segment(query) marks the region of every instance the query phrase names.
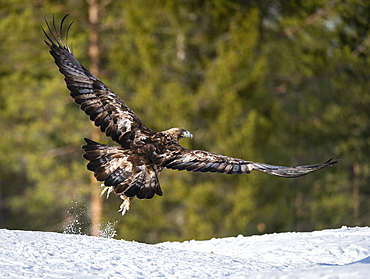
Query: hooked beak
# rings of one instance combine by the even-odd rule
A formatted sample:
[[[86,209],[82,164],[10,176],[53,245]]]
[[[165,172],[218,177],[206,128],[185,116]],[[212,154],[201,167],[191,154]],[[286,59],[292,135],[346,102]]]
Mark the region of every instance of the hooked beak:
[[[187,137],[192,139],[193,137],[193,135],[188,131],[187,131],[183,133],[183,137],[186,138]]]

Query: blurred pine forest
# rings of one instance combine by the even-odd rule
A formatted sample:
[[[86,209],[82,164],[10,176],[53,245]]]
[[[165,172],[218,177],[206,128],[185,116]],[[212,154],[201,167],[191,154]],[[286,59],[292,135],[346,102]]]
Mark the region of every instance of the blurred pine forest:
[[[187,148],[200,149],[253,161],[282,165],[295,165],[320,163],[332,156],[342,159],[341,163],[319,172],[296,179],[286,179],[259,173],[236,175],[202,174],[164,170],[159,178],[165,196],[131,203],[130,211],[122,218],[117,211],[122,200],[112,195],[107,201],[103,197],[102,229],[113,225],[119,238],[152,243],[171,240],[197,239],[287,231],[304,231],[345,226],[370,226],[370,2],[357,0],[239,0],[172,1],[168,0],[69,0],[1,0],[0,8],[0,228],[70,232],[91,234],[91,193],[90,176],[80,148],[84,137],[90,137],[94,130],[87,116],[74,104],[45,43],[41,26],[45,28],[44,15],[50,22],[54,14],[58,26],[63,16],[69,13],[68,22],[74,21],[69,34],[69,41],[78,60],[88,68],[94,63],[88,53],[93,29],[98,35],[99,78],[123,99],[151,129],[160,131],[173,127],[182,127],[194,133],[194,140],[184,139],[181,144]],[[92,24],[91,7],[97,8],[98,19]],[[101,135],[100,142],[112,144],[105,136]]]

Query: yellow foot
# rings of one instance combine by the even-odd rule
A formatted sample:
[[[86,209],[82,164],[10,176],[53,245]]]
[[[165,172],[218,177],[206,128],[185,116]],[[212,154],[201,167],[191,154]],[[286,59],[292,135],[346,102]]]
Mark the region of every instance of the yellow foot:
[[[109,195],[114,189],[114,187],[112,186],[106,186],[103,184],[102,184],[98,187],[104,187],[104,188],[101,193],[100,196],[101,198],[106,191],[107,193],[107,197],[106,197],[108,200]]]
[[[129,211],[129,209],[130,203],[133,198],[131,197],[132,198],[127,197],[123,194],[119,196],[121,197],[120,198],[124,200],[123,202],[120,206],[120,210],[118,212],[122,211],[122,216],[127,212],[125,211]]]

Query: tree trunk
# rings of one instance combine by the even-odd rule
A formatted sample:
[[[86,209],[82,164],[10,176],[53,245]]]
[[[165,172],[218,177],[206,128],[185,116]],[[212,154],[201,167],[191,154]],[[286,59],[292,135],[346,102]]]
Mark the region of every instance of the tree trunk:
[[[353,194],[354,206],[353,204],[354,209],[353,211],[354,223],[356,226],[360,226],[360,183],[359,179],[360,171],[360,164],[356,163],[355,162],[353,169],[355,177],[354,179],[353,186]]]
[[[90,70],[95,76],[99,76],[100,53],[99,44],[99,5],[98,0],[88,0],[87,2],[89,6],[89,20],[91,31],[90,29],[89,42],[89,48],[88,52],[91,63]],[[92,172],[90,176],[91,192],[91,235],[96,236],[101,236],[101,227],[102,205],[102,201],[100,197],[100,191],[96,180]],[[91,139],[98,142],[100,139],[100,134],[98,128],[93,125],[91,136]]]

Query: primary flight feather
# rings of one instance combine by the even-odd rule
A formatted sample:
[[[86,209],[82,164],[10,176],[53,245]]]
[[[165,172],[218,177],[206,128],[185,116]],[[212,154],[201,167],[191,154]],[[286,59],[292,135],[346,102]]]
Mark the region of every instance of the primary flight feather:
[[[105,187],[102,193],[113,191],[124,200],[120,208],[122,215],[129,209],[130,202],[135,196],[139,199],[151,199],[155,194],[163,196],[158,177],[163,168],[201,172],[215,172],[229,174],[238,174],[249,173],[253,170],[261,171],[274,175],[284,177],[298,177],[331,166],[339,161],[331,158],[322,164],[293,167],[284,167],[252,162],[199,150],[191,150],[183,148],[179,143],[180,139],[187,137],[192,138],[192,134],[182,128],[174,128],[160,132],[156,132],[148,128],[130,108],[111,90],[81,64],[77,61],[68,45],[68,31],[72,24],[68,26],[65,41],[63,37],[63,24],[67,15],[61,21],[60,29],[58,33],[53,17],[53,30],[46,21],[50,36],[43,30],[48,40],[46,42],[60,72],[64,75],[66,84],[72,98],[106,136],[117,142],[119,146],[104,145],[85,138],[86,144],[82,146],[84,152],[83,156],[86,160],[90,161],[87,166],[88,170],[93,171],[97,180],[103,182]]]

